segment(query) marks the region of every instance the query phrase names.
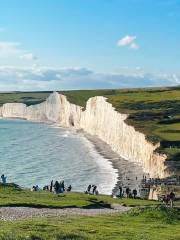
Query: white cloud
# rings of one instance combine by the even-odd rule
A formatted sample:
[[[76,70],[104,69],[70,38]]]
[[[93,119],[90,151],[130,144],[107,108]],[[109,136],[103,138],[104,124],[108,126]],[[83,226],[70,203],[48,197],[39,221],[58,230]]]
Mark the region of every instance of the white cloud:
[[[160,86],[169,86],[178,85],[180,82],[180,77],[174,74],[172,75],[164,74],[158,75],[135,71],[128,74],[122,73],[98,73],[88,69],[80,67],[81,68],[62,68],[42,67],[33,65],[33,67],[26,67],[22,68],[6,66],[0,66],[0,91],[12,91],[17,90],[21,91],[42,90],[53,90],[76,89],[84,89],[115,88],[145,87]]]
[[[135,43],[134,42],[130,44],[130,48],[133,49],[137,50],[138,48],[139,50],[139,46]]]
[[[131,44],[132,42],[133,44],[133,42],[136,38],[136,36],[130,36],[128,35],[124,37],[117,41],[119,42],[117,43],[119,47],[120,46],[127,46]]]
[[[137,45],[135,41],[136,40],[136,36],[130,36],[128,35],[118,40],[117,45],[120,47],[128,47],[132,49],[136,49],[135,50],[139,49],[138,43]]]
[[[37,60],[37,58],[34,54],[33,56],[33,53],[26,53],[22,55],[21,54],[20,59],[25,60]]]
[[[37,58],[34,54],[29,52],[25,50],[21,47],[21,43],[17,42],[4,41],[0,41],[0,57],[11,57],[11,56],[19,58],[23,60],[37,60]]]

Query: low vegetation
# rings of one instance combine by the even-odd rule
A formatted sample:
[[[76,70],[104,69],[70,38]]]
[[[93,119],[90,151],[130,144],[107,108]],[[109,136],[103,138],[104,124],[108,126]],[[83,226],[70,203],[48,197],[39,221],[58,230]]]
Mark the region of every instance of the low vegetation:
[[[126,213],[120,214],[121,213],[105,216],[95,216],[91,217],[70,215],[58,217],[53,217],[15,221],[0,221],[0,239],[3,240],[36,240],[44,240],[48,239],[59,240],[107,240],[111,239],[116,240],[160,240],[164,239],[173,240],[180,240],[180,234],[179,228],[180,220],[180,213],[178,209],[172,209],[159,205],[153,201],[127,199],[121,200],[111,198],[107,196],[89,196],[84,194],[76,193],[61,194],[57,195],[44,192],[31,192],[28,190],[22,190],[17,185],[9,184],[8,186],[0,185],[0,205],[2,206],[6,205],[29,206],[44,207],[42,206],[55,207],[69,207],[73,206],[80,207],[88,207],[94,204],[103,204],[107,205],[115,201],[120,203],[123,202],[128,205],[135,205],[140,207],[134,208]]]
[[[124,214],[118,214],[111,216],[86,217],[80,216],[66,216],[54,218],[38,219],[29,220],[13,222],[4,222],[0,221],[0,239],[5,240],[13,240],[17,239],[24,240],[44,240],[48,239],[59,240],[89,240],[93,239],[102,240],[111,240],[109,239],[118,240],[160,240],[164,239],[173,240],[179,240],[180,238],[179,226],[180,222],[178,210],[168,209],[160,207],[162,208],[156,208],[136,209]]]

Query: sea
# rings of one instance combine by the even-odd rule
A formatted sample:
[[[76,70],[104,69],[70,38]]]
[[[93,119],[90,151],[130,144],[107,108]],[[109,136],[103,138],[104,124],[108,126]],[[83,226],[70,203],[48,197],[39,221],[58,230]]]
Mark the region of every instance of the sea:
[[[62,128],[52,124],[40,123],[16,119],[4,119],[0,119],[0,174],[4,174],[7,178],[7,182],[13,182],[23,187],[31,188],[33,185],[37,185],[42,188],[45,185],[49,185],[51,180],[65,181],[65,185],[67,186],[71,184],[73,191],[86,191],[88,184],[96,185],[99,192],[103,194],[111,194],[114,187],[118,180],[118,174],[117,170],[113,168],[111,161],[105,158],[99,153],[97,151],[93,144],[81,134],[73,130]]]

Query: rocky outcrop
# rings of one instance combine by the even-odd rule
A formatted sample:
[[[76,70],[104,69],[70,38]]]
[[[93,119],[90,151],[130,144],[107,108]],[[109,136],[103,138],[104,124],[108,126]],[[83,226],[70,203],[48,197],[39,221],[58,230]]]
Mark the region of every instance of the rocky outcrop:
[[[135,130],[134,127],[127,125],[125,122],[128,116],[127,114],[122,114],[116,111],[115,110],[110,103],[108,103],[104,97],[99,96],[91,98],[87,101],[86,110],[84,110],[79,106],[70,103],[65,96],[55,92],[49,96],[45,102],[37,105],[27,106],[21,103],[7,103],[2,106],[0,110],[1,117],[20,118],[37,121],[49,121],[57,123],[61,126],[66,127],[72,127],[78,129],[82,129],[91,135],[95,135],[111,146],[112,150],[129,161],[136,162],[142,166],[145,172],[149,173],[151,177],[166,177],[166,171],[164,163],[166,159],[166,155],[161,155],[154,152],[159,145],[154,145],[146,140],[145,135]]]

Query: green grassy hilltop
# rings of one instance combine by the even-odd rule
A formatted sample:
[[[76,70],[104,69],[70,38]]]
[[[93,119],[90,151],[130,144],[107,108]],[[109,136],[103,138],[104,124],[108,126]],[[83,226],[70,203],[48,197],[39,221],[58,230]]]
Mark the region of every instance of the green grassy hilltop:
[[[87,90],[71,91],[63,92],[68,98],[70,102],[80,105],[85,107],[86,102],[90,97],[97,96],[106,96],[108,103],[109,101],[118,112],[130,114],[126,122],[130,125],[134,126],[137,130],[145,134],[148,140],[154,143],[160,142],[162,144],[158,150],[159,152],[167,154],[168,158],[167,164],[170,169],[175,170],[180,170],[180,87],[173,87],[169,88],[167,87],[165,88],[155,88],[133,89],[123,89],[101,90]]]
[[[89,216],[69,215],[39,218],[11,221],[4,221],[0,220],[0,240],[44,240],[48,239],[57,240],[111,240],[109,239],[118,240],[159,240],[163,239],[174,240],[179,240],[180,238],[179,226],[180,222],[180,217],[178,208],[171,209],[165,207],[158,202],[145,200],[131,199],[114,199],[109,196],[105,196],[101,195],[97,196],[92,196],[81,193],[75,193],[55,194],[47,192],[30,192],[29,190],[23,189],[14,184],[10,184],[4,185],[0,184],[0,207],[5,206],[30,207],[67,208],[83,208],[104,207],[109,208],[112,203],[117,203],[136,207],[125,213],[116,213],[112,215],[94,216]]]
[[[160,142],[161,146],[157,151],[167,154],[168,158],[167,163],[169,168],[180,171],[180,87],[166,87],[164,88],[155,88],[133,89],[121,89],[99,90],[87,90],[65,91],[61,91],[59,92],[67,96],[68,100],[72,103],[85,107],[87,101],[90,97],[99,96],[103,96],[107,98],[107,101],[113,105],[118,112],[130,114],[127,120],[127,123],[134,126],[139,131],[145,134],[148,140],[154,143]],[[27,105],[40,103],[46,99],[50,92],[41,92],[25,93],[18,92],[14,93],[0,93],[0,105],[7,102],[22,102],[27,104]]]

